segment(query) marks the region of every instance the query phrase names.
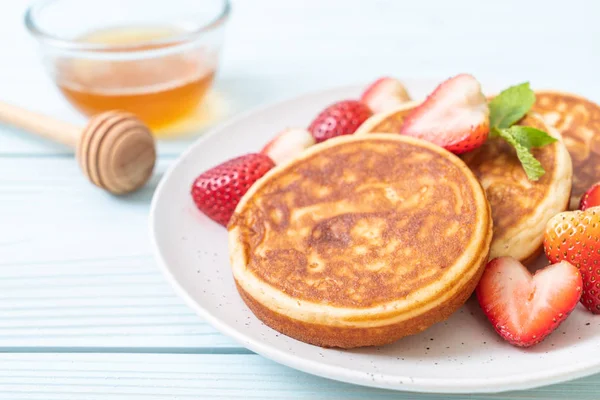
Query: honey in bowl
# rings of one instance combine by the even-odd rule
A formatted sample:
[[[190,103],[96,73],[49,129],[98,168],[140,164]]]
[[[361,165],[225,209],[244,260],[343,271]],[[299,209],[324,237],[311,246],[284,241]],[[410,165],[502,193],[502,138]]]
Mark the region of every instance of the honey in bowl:
[[[169,126],[194,114],[211,85],[215,73],[216,57],[205,53],[202,49],[194,48],[183,51],[169,52],[157,56],[135,57],[129,57],[104,59],[100,57],[92,59],[63,60],[56,66],[57,84],[67,99],[78,109],[88,115],[115,109],[127,111],[136,115],[155,132],[168,132]],[[81,42],[118,46],[118,51],[126,56],[130,53],[155,50],[159,51],[178,44],[166,43],[159,41],[181,34],[181,30],[165,27],[146,27],[144,28],[117,28],[92,32],[80,38]],[[109,47],[106,53],[115,51],[115,47]]]

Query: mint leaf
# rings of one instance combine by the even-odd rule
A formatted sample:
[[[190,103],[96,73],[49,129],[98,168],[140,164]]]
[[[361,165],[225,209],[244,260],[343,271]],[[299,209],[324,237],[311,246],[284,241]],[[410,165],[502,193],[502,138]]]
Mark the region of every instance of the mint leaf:
[[[541,130],[532,127],[515,125],[507,129],[508,133],[518,142],[529,150],[534,147],[541,147],[545,145],[553,143],[558,140],[547,133]]]
[[[525,116],[535,102],[535,95],[528,82],[513,86],[503,91],[498,95],[489,103],[490,113],[490,126],[501,129],[508,128]]]
[[[528,178],[533,181],[537,181],[540,177],[544,175],[545,171],[541,164],[533,155],[527,145],[522,144],[521,139],[517,139],[511,132],[512,129],[495,129],[497,135],[503,139],[508,143],[515,148],[517,155]]]

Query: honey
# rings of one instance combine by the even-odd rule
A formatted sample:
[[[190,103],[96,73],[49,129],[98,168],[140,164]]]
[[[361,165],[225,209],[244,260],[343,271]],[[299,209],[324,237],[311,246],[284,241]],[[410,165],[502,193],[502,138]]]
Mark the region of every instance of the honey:
[[[160,39],[169,38],[182,32],[174,29],[159,27],[147,28],[120,28],[93,32],[80,38],[81,42],[119,46],[118,54],[114,55],[114,49],[105,51],[106,57],[61,60],[56,66],[57,83],[64,96],[78,109],[88,115],[115,109],[127,111],[136,115],[154,131],[165,131],[165,128],[194,114],[213,81],[216,63],[214,58],[197,48],[173,52],[158,51],[156,56],[126,57],[142,50],[164,50],[174,44],[160,43]]]

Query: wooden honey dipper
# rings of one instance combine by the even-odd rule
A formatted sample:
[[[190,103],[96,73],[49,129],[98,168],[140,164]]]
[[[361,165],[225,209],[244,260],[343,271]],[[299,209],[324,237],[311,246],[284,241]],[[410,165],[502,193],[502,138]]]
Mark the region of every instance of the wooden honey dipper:
[[[148,127],[133,115],[119,111],[105,112],[92,117],[83,129],[74,125],[64,122],[8,104],[0,102],[0,121],[29,131],[35,134],[64,144],[75,149],[78,162],[84,174],[95,185],[117,195],[128,193],[136,190],[145,184],[152,174],[156,159],[155,141]]]

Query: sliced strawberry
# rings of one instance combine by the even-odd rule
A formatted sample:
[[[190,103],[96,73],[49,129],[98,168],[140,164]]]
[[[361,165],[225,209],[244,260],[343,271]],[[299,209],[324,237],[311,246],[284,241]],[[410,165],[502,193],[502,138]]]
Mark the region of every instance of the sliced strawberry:
[[[268,156],[277,164],[279,164],[290,159],[291,159],[309,147],[315,144],[315,140],[308,130],[298,128],[294,129],[286,129],[280,133],[268,143],[260,152]]]
[[[328,107],[318,115],[316,119],[312,122],[308,129],[318,143],[337,136],[353,134],[360,125],[373,114],[371,110],[360,101],[352,100],[346,100],[334,104]]]
[[[577,268],[567,262],[560,262],[539,270],[533,275],[518,261],[510,257],[500,257],[489,262],[477,287],[476,292],[479,304],[499,335],[515,346],[527,347],[537,344],[552,332],[570,313],[580,300],[582,287],[582,278]]]
[[[584,282],[581,303],[594,314],[600,314],[600,207],[592,207],[582,211],[574,211],[559,213],[548,221],[544,236],[544,248],[547,258],[552,262],[567,261],[576,266],[580,271]]]
[[[480,84],[472,75],[462,74],[447,80],[438,86],[421,105],[417,107],[407,116],[401,129],[401,133],[423,139],[436,144],[456,154],[464,153],[479,147],[486,141],[489,131],[489,111],[486,99],[482,93]]]
[[[362,95],[360,100],[370,108],[375,113],[387,112],[394,109],[405,102],[410,101],[410,97],[404,85],[397,79],[389,77],[382,77],[371,84]]]
[[[218,223],[226,227],[237,205],[242,197],[255,182],[274,166],[274,162],[267,156],[262,154],[248,154],[243,156],[232,159],[212,168],[198,176],[192,185],[191,194],[194,201],[199,210]]]
[[[582,197],[580,203],[579,210],[585,210],[591,207],[600,206],[600,183],[596,183],[590,187]]]

